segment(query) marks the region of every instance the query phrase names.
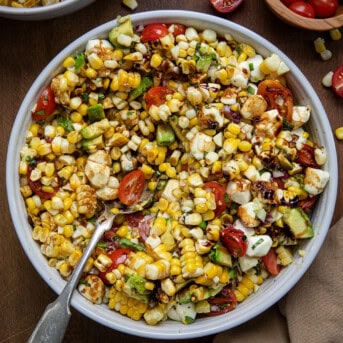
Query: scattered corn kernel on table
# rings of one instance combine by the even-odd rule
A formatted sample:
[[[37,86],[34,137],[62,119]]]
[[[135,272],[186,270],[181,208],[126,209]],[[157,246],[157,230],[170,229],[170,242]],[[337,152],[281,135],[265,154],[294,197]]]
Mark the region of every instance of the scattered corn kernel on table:
[[[38,22],[23,22],[0,18],[1,35],[0,40],[0,60],[1,136],[1,157],[5,160],[9,134],[19,106],[30,86],[39,73],[52,58],[69,43],[87,31],[120,15],[132,14],[133,12],[124,6],[118,0],[96,1],[90,6],[74,14],[53,20]],[[5,184],[5,164],[2,162],[1,175],[1,208],[2,218],[0,248],[1,255],[0,272],[1,277],[0,290],[0,320],[1,324],[0,335],[0,342],[26,342],[46,306],[57,297],[38,275],[23,252],[18,240],[11,220],[7,203]],[[322,33],[300,30],[284,24],[271,13],[263,1],[247,1],[238,10],[223,17],[247,27],[268,39],[286,53],[301,69],[315,88],[328,114],[333,130],[343,125],[342,99],[337,97],[331,90],[324,88],[321,84],[322,77],[330,70],[342,63],[343,51],[342,41],[332,41],[328,32]],[[111,330],[87,318],[73,310],[73,315],[64,342],[94,342],[98,341],[115,342],[153,342],[153,339],[139,338]],[[140,0],[138,8],[134,12],[161,9],[177,9],[192,10],[217,15],[221,15],[214,11],[208,0],[190,0],[182,3],[176,0],[154,0],[146,1]],[[327,41],[327,47],[333,54],[331,59],[324,62],[314,50],[313,41],[320,35]],[[343,172],[341,177],[333,222],[336,222],[341,214],[343,202]],[[339,165],[343,163],[343,142],[336,141]],[[213,337],[204,337],[196,340],[184,340],[179,342],[210,342]]]

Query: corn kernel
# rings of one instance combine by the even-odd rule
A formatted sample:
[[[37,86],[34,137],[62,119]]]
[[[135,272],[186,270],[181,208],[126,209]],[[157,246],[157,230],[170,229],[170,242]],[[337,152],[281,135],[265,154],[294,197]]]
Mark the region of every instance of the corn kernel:
[[[340,127],[335,130],[335,135],[337,139],[342,140],[343,140],[343,127]]]

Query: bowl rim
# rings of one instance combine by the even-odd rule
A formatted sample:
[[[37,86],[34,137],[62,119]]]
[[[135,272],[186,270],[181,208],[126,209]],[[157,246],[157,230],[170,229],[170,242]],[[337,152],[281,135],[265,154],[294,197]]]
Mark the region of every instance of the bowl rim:
[[[332,17],[324,18],[308,18],[300,15],[292,11],[285,5],[279,0],[265,0],[268,6],[273,13],[285,22],[290,25],[301,28],[314,31],[328,31],[337,28],[343,27],[343,13],[338,14]],[[342,8],[343,8],[343,5],[338,5]]]
[[[63,0],[61,2],[45,6],[41,6],[29,8],[18,8],[7,6],[0,6],[0,17],[8,18],[12,19],[33,20],[40,20],[50,19],[71,13],[86,6],[96,0]]]
[[[317,235],[307,243],[307,253],[304,258],[298,260],[277,276],[267,280],[258,293],[251,295],[233,311],[221,316],[202,319],[198,319],[191,325],[185,325],[177,322],[167,321],[155,326],[149,326],[141,321],[136,322],[113,311],[108,310],[107,304],[94,306],[77,292],[72,296],[71,305],[80,312],[91,319],[107,327],[129,334],[137,336],[158,339],[174,340],[200,337],[215,334],[235,327],[255,317],[270,307],[283,297],[300,279],[312,263],[325,239],[333,214],[334,206],[320,206],[316,212],[314,222],[321,221],[315,229]],[[25,206],[19,190],[19,178],[14,177],[19,164],[19,152],[24,142],[28,126],[31,121],[29,113],[34,104],[35,100],[49,80],[61,69],[61,63],[66,56],[84,49],[87,41],[94,38],[106,37],[111,28],[117,25],[117,20],[112,20],[97,27],[82,35],[67,46],[51,60],[38,76],[29,89],[21,104],[13,125],[8,145],[6,164],[6,184],[10,211],[15,230],[24,251],[41,278],[57,293],[61,293],[65,283],[54,268],[48,268],[47,260],[40,252],[38,244],[32,240],[30,226],[25,215],[21,216],[17,213],[25,213]],[[258,46],[258,53],[267,54],[273,52],[279,54],[291,70],[287,79],[294,87],[310,97],[298,101],[310,101],[316,115],[311,118],[314,122],[314,131],[326,140],[325,144],[328,151],[328,156],[333,157],[328,159],[325,169],[330,171],[330,182],[321,196],[323,202],[329,203],[336,199],[338,182],[338,170],[335,144],[328,118],[318,97],[311,85],[296,65],[280,50],[273,44],[258,34],[238,24],[213,15],[193,11],[173,10],[158,10],[137,13],[130,16],[134,25],[160,22],[169,23],[178,22],[200,28],[212,28],[221,33],[229,32],[235,39]]]

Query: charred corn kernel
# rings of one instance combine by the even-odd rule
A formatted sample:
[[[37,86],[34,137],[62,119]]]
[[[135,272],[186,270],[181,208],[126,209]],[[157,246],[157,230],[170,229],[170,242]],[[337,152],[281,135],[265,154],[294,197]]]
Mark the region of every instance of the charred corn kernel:
[[[293,258],[292,254],[290,250],[290,249],[284,246],[280,246],[275,250],[279,259],[280,259],[281,263],[281,264],[285,266],[290,264],[291,262],[292,264]]]
[[[147,281],[146,283],[145,281],[144,288],[151,291],[155,288],[155,284],[152,282]]]
[[[72,268],[70,264],[67,262],[63,262],[63,263],[59,265],[58,269],[61,275],[65,278],[70,276],[72,272]]]
[[[95,53],[90,53],[87,58],[90,65],[93,69],[98,70],[102,68],[104,63],[102,59]]]
[[[251,150],[252,146],[252,144],[250,142],[246,141],[240,141],[238,145],[238,149],[243,152],[249,152]]]
[[[56,225],[63,227],[64,226],[68,224],[68,222],[64,215],[62,214],[56,214],[53,218]]]
[[[220,235],[220,230],[219,226],[218,226],[211,224],[212,225],[208,225],[206,229],[206,238],[210,240],[211,241],[219,241]]]
[[[227,126],[227,130],[231,133],[237,136],[241,131],[241,129],[239,125],[232,122]]]
[[[129,230],[128,227],[129,226],[123,225],[116,231],[116,234],[120,237],[126,237],[126,236],[128,233]]]
[[[84,104],[84,103],[80,105],[78,109],[78,112],[83,116],[85,116],[87,114],[87,110],[88,108],[87,104]]]
[[[112,272],[109,272],[105,274],[105,277],[109,284],[113,284],[112,285],[116,283],[118,279],[117,279],[116,275]]]
[[[335,29],[333,29],[329,31],[330,36],[332,40],[340,40],[342,37],[342,35],[339,29],[337,28]]]
[[[77,74],[69,70],[68,70],[64,73],[64,77],[66,78],[68,86],[70,86],[75,87],[79,82],[79,78]]]
[[[224,142],[223,144],[223,148],[226,153],[228,154],[232,154],[236,152],[238,148],[239,142],[239,140],[234,138],[227,138]]]
[[[245,52],[241,52],[243,53],[240,53],[237,59],[238,64],[239,63],[245,61],[248,57],[248,56]]]
[[[150,65],[154,68],[158,68],[161,64],[163,59],[162,58],[160,54],[154,53],[151,58],[150,63]]]
[[[208,221],[214,219],[215,217],[215,212],[212,210],[207,211],[206,213],[202,214],[202,218],[204,221]]]
[[[100,254],[96,259],[94,262],[94,266],[99,270],[102,272],[105,272],[108,268],[108,267],[112,265],[112,259],[105,254]]]
[[[71,119],[73,123],[81,123],[83,119],[83,117],[81,113],[77,111],[73,111],[75,112],[71,113],[70,118]],[[72,109],[76,109],[75,110],[79,108],[82,102],[81,98],[80,97],[76,97],[76,98],[71,99],[70,106]],[[73,100],[73,104],[72,102]]]
[[[157,208],[161,211],[163,212],[167,210],[169,206],[169,204],[168,200],[164,198],[160,198],[160,199],[157,203]]]
[[[192,213],[185,216],[185,224],[187,225],[198,226],[202,221],[202,216],[198,213]]]
[[[74,230],[73,229],[73,225],[69,224],[67,226],[66,224],[63,228],[63,235],[68,238],[70,238],[73,234]]]
[[[335,135],[337,139],[342,140],[343,140],[343,127],[340,127],[335,130]]]
[[[94,68],[88,67],[85,72],[86,77],[90,79],[95,79],[97,76],[97,72]]]
[[[51,148],[51,144],[47,143],[43,143],[38,146],[37,151],[38,155],[43,156],[47,155],[52,152]]]
[[[93,266],[94,260],[91,256],[87,261],[86,266],[84,268],[84,272],[89,272]]]
[[[63,61],[63,66],[64,68],[68,68],[74,66],[75,62],[75,59],[73,57],[69,56]]]
[[[159,236],[160,236],[164,233],[165,233],[167,229],[167,225],[166,218],[162,217],[157,217],[154,221],[152,227],[152,231],[151,233],[155,234]]]
[[[36,137],[37,137],[39,131],[41,127],[39,124],[35,123],[34,123],[30,126],[29,130],[35,138]]]
[[[287,187],[288,191],[292,192],[298,196],[300,200],[306,199],[308,197],[308,193],[304,190],[299,187],[293,186]]]

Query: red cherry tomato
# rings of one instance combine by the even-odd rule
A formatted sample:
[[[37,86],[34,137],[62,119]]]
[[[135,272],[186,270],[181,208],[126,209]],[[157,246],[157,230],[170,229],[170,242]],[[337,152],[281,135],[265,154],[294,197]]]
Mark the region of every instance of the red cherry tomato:
[[[221,13],[228,13],[233,11],[237,9],[243,2],[243,0],[210,0],[210,2],[216,11],[220,12]]]
[[[294,2],[299,1],[300,0],[281,0],[281,1],[285,6],[289,7],[291,3],[292,4]]]
[[[338,96],[343,97],[343,64],[342,64],[335,69],[332,79],[332,87],[334,91]]]
[[[317,196],[313,196],[313,197],[305,199],[300,200],[298,204],[303,210],[304,212],[308,214],[310,213],[318,198]]]
[[[41,198],[44,199],[51,199],[58,191],[60,187],[60,180],[57,175],[57,179],[58,183],[54,188],[53,186],[53,192],[47,192],[43,190],[43,185],[40,180],[34,181],[31,180],[31,174],[34,169],[34,167],[30,166],[28,168],[27,176],[27,180],[30,187],[33,192]]]
[[[266,267],[269,273],[273,275],[277,275],[280,271],[281,269],[281,265],[277,264],[277,255],[274,249],[271,248],[267,254],[268,255],[266,255],[262,257],[262,261]]]
[[[210,316],[215,316],[223,314],[231,311],[235,309],[237,305],[237,300],[235,294],[233,290],[227,286],[228,287],[224,287],[220,293],[214,297],[209,298],[208,303],[209,301],[210,305],[211,312],[210,312],[205,315]]]
[[[145,180],[144,173],[140,170],[134,170],[125,175],[119,184],[118,193],[119,200],[126,205],[131,205],[137,202],[140,198],[144,190],[145,186]]]
[[[203,187],[204,190],[210,191],[214,194],[216,203],[215,215],[216,217],[218,216],[225,210],[226,206],[225,195],[226,192],[225,188],[215,181],[211,181],[204,184]]]
[[[287,87],[283,86],[279,80],[268,79],[263,81],[259,84],[257,94],[262,95],[267,102],[268,106],[268,110],[277,109],[282,116],[289,122],[291,122],[293,109],[293,96],[291,92]]]
[[[186,28],[186,26],[182,24],[174,24],[170,25],[173,26],[173,33],[174,37],[175,37],[181,34],[185,34]]]
[[[321,18],[325,18],[330,17],[334,15],[338,7],[338,0],[308,0],[308,3],[313,7],[315,14],[315,16]]]
[[[168,28],[163,24],[149,24],[144,27],[144,28],[141,34],[141,40],[143,43],[148,42],[155,41],[167,35],[169,32]]]
[[[108,267],[106,271],[99,274],[100,278],[104,281],[105,284],[108,284],[108,280],[106,278],[106,274],[113,271],[115,269],[121,264],[125,263],[128,257],[131,252],[129,249],[125,249],[119,248],[119,249],[112,251],[108,254],[108,257],[110,257],[112,261],[112,263],[110,267]]]
[[[229,227],[222,229],[220,232],[220,239],[222,243],[233,257],[240,257],[244,256],[247,250],[247,238],[242,230],[236,229],[233,227]]]
[[[290,4],[288,8],[295,13],[304,17],[310,18],[314,18],[315,16],[315,12],[313,7],[308,3],[304,1],[297,1]]]
[[[158,106],[162,105],[165,101],[168,94],[172,94],[173,92],[172,90],[165,86],[156,86],[151,88],[150,88],[145,95],[145,100],[147,108],[148,109],[153,105]]]
[[[56,107],[55,98],[54,94],[50,86],[47,86],[43,91],[40,96],[32,113],[32,119],[38,121],[42,121],[48,118],[54,111]]]

